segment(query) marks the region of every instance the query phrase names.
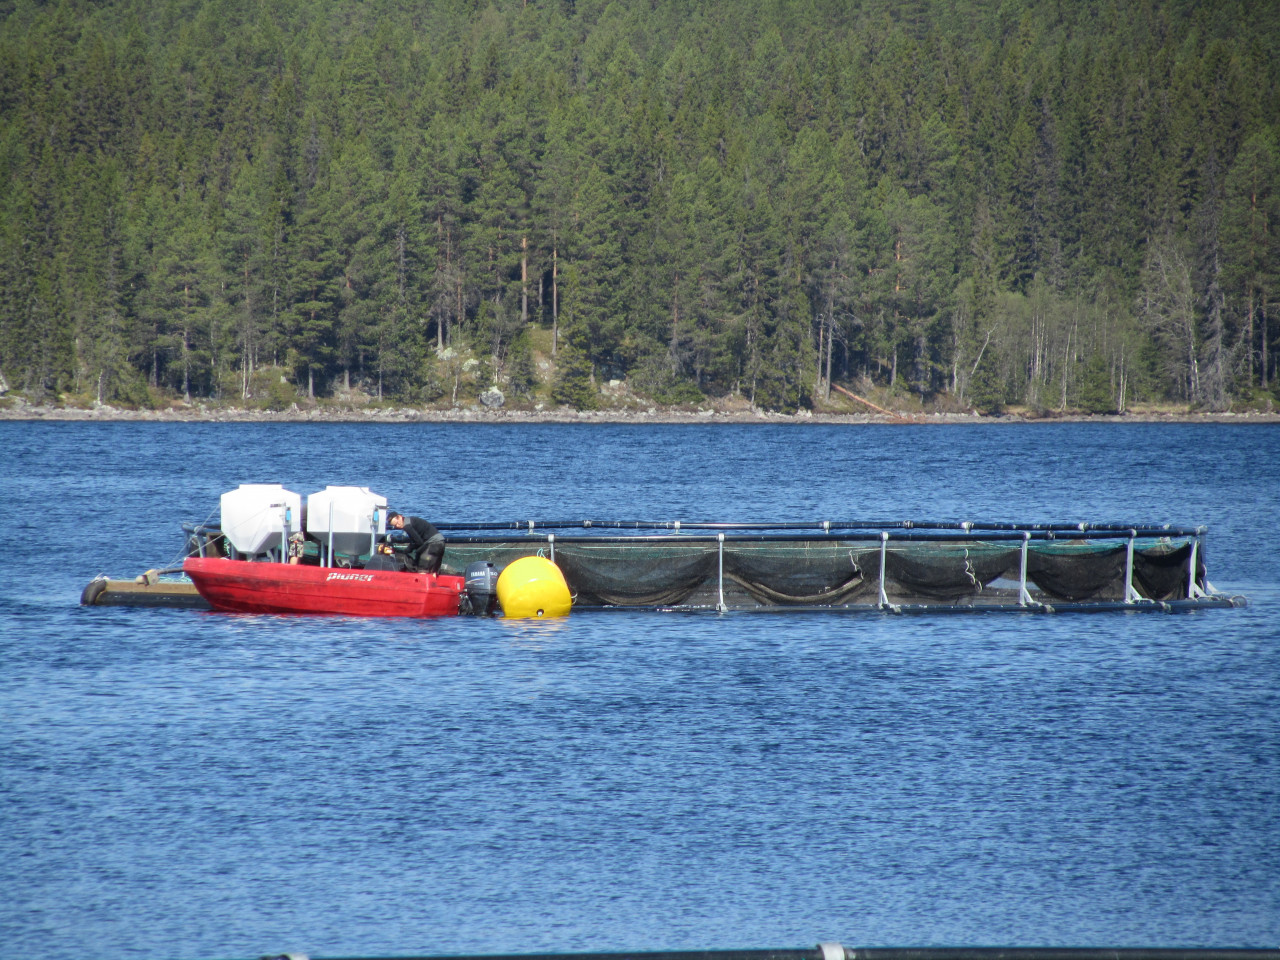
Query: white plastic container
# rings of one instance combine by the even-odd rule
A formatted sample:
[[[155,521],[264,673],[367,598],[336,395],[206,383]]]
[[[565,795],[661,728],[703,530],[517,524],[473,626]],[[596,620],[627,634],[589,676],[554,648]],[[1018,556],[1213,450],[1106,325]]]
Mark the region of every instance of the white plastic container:
[[[288,534],[298,531],[302,526],[301,496],[277,484],[243,484],[235,490],[221,495],[221,526],[223,532],[237,552],[251,556],[282,548]]]
[[[308,534],[320,542],[327,553],[331,547],[335,553],[358,555],[370,553],[375,535],[386,532],[387,499],[363,487],[332,485],[307,497],[307,513],[306,526]]]

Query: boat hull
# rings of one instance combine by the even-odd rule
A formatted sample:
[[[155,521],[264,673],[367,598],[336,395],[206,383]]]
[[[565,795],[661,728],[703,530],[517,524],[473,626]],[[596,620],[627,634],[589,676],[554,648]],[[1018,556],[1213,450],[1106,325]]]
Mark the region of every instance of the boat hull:
[[[457,615],[466,583],[462,576],[337,568],[200,557],[186,559],[183,568],[205,600],[217,611],[278,614],[327,614],[387,617],[428,617]]]

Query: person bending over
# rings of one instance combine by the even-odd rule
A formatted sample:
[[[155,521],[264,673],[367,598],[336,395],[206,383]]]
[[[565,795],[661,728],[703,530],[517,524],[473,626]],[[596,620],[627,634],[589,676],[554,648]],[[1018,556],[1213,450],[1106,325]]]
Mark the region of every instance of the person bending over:
[[[438,572],[445,547],[445,539],[435,526],[422,518],[414,516],[407,516],[390,510],[387,515],[387,525],[391,528],[404,531],[408,535],[410,543],[408,557],[412,569],[418,572],[434,573]]]
[[[364,569],[369,570],[384,570],[398,572],[402,572],[406,569],[403,561],[397,556],[389,543],[383,542],[377,544],[376,551],[365,564]]]

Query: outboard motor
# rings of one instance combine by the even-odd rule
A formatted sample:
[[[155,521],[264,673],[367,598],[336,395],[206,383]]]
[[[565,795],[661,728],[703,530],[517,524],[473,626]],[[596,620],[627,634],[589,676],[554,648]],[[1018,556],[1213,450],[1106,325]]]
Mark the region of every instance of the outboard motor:
[[[469,564],[464,573],[466,599],[469,603],[470,608],[469,612],[475,615],[491,616],[495,613],[498,602],[496,587],[499,572],[492,562],[482,561]]]

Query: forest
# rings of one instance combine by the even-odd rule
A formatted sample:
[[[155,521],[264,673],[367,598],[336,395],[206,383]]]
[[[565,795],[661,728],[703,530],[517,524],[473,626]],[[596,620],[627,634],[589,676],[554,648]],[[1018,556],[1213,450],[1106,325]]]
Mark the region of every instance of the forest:
[[[611,381],[656,404],[685,404],[731,395],[764,411],[823,409],[836,387],[875,387],[927,408],[1121,412],[1141,402],[1217,411],[1280,399],[1280,8],[1270,0],[367,0],[7,0],[0,16],[0,389],[38,401],[149,406],[207,401],[283,409],[357,392],[375,402],[458,405],[496,388],[509,404],[549,401],[590,410]]]

